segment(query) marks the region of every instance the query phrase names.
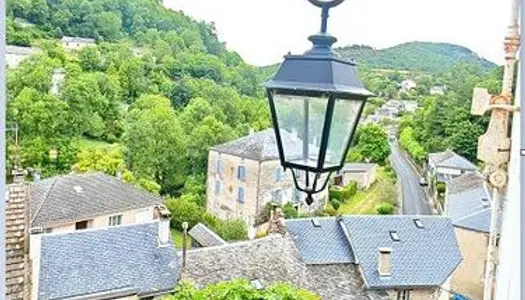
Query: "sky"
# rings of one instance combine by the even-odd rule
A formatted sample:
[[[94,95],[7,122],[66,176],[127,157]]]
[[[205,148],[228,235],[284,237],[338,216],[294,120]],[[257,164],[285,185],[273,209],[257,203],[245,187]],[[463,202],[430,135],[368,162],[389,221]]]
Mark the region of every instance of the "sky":
[[[380,49],[411,41],[446,42],[465,46],[481,56],[499,64],[504,63],[503,41],[509,21],[511,9],[511,0],[348,0],[330,10],[328,32],[338,38],[338,43],[334,46],[343,46],[353,44],[364,44]],[[321,10],[305,0],[164,0],[164,5],[175,10],[181,10],[196,19],[215,23],[220,40],[226,43],[228,49],[238,52],[247,63],[260,66],[281,62],[284,55],[290,52],[300,54],[309,49],[311,45],[307,37],[319,31]]]

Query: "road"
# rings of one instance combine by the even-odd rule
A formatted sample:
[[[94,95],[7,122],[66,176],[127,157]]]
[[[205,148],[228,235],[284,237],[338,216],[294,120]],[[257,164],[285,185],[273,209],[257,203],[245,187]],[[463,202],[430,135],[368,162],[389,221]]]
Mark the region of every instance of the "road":
[[[428,215],[432,214],[424,191],[419,184],[419,176],[404,156],[401,154],[396,142],[391,143],[392,153],[391,159],[393,166],[398,176],[398,178],[402,187],[403,199],[403,214],[408,215]]]

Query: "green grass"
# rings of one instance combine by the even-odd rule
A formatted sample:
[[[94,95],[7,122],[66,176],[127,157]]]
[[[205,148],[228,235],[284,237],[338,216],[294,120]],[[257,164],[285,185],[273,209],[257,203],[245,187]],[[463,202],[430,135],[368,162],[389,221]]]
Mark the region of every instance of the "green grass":
[[[183,245],[183,237],[182,232],[179,231],[174,229],[171,229],[171,232],[172,238],[175,244],[177,249],[182,249]],[[189,237],[187,243],[187,248],[190,249],[191,247],[191,243]]]
[[[341,205],[337,212],[344,215],[346,214],[350,214],[373,215],[377,214],[376,207],[381,203],[384,198],[382,194],[383,192],[382,185],[394,185],[394,183],[384,170],[383,168],[377,168],[377,176],[376,180],[369,189],[364,191],[360,190],[352,198]]]

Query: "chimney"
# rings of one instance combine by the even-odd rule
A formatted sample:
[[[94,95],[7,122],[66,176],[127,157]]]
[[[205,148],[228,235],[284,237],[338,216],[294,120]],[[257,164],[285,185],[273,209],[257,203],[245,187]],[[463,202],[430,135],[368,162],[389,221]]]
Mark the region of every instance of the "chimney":
[[[33,178],[34,182],[36,182],[40,181],[41,177],[40,171],[39,170],[35,170],[33,173]]]
[[[23,169],[17,168],[12,171],[13,179],[13,183],[16,184],[22,184],[24,181],[26,173]]]
[[[116,178],[119,180],[123,179],[122,178],[122,172],[119,168],[116,172]]]
[[[183,233],[183,237],[182,256],[182,268],[185,268],[186,266],[186,259],[187,245],[187,241],[188,229],[189,225],[188,222],[183,222],[182,225]]]
[[[284,235],[286,231],[285,228],[285,218],[281,208],[277,207],[272,210],[271,215],[268,226],[268,235],[275,234],[280,234]]]
[[[168,246],[170,243],[170,214],[166,207],[162,205],[157,205],[154,210],[156,210],[155,211],[154,215],[159,218],[158,224],[159,228],[158,229],[158,233],[159,245],[162,246]]]
[[[392,249],[390,248],[379,248],[378,268],[379,274],[382,277],[387,276],[391,276],[392,270]]]

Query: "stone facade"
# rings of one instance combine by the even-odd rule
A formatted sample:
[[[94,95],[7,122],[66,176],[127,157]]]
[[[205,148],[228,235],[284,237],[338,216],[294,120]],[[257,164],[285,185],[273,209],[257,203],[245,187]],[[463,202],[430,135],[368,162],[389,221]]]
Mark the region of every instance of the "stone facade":
[[[440,292],[438,288],[428,288],[426,289],[419,289],[399,290],[393,289],[387,290],[388,296],[389,294],[389,299],[394,300],[402,299],[403,300],[407,299],[412,300],[439,300],[443,299],[442,296],[443,293]],[[449,298],[444,298],[447,299]]]
[[[272,201],[283,204],[290,202],[294,203],[302,211],[324,207],[328,194],[327,190],[313,196],[316,200],[312,206],[314,208],[308,208],[303,202],[305,195],[295,189],[291,171],[283,171],[278,159],[263,161],[254,160],[210,150],[208,160],[207,187],[207,210],[223,219],[234,218],[242,218],[252,224],[263,210],[265,205]],[[244,172],[245,176],[239,176],[239,172]]]
[[[455,231],[458,238],[459,244],[463,258],[462,262],[452,275],[451,284],[452,290],[456,291],[468,297],[473,300],[479,300],[483,299],[483,290],[485,266],[487,253],[488,233],[480,232],[456,227]]]
[[[23,61],[28,58],[32,55],[42,52],[41,48],[31,47],[24,47],[8,45],[6,47],[6,63],[8,68],[12,69],[17,67]]]

